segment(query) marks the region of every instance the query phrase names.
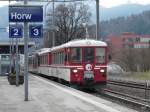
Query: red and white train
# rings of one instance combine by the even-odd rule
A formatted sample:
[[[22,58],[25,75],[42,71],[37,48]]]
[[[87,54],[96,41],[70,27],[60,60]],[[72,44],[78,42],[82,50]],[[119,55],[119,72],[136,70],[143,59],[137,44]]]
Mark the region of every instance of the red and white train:
[[[71,85],[81,87],[96,88],[106,84],[107,74],[106,76],[107,70],[107,44],[104,42],[90,39],[86,39],[84,40],[75,40],[56,47],[50,48],[44,48],[39,50],[32,54],[29,58],[29,70],[30,72],[34,72],[55,78],[68,83]]]

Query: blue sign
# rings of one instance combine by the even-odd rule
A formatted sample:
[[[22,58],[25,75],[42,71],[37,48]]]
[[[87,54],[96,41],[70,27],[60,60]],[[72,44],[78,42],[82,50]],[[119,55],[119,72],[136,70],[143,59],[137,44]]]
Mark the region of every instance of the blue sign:
[[[9,38],[22,38],[23,36],[23,26],[21,25],[10,25],[9,28]]]
[[[9,22],[42,22],[43,20],[43,7],[41,6],[9,6]]]
[[[41,38],[43,35],[43,25],[29,25],[29,37],[32,38]]]

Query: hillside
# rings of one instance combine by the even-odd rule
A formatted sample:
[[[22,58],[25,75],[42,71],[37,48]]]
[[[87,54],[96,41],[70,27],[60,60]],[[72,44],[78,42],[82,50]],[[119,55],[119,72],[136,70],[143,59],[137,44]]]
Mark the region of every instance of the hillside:
[[[100,14],[101,12],[101,20],[109,20],[110,19],[124,16],[125,17],[129,16],[133,14],[138,14],[144,12],[142,11],[150,10],[150,5],[146,5],[134,4],[124,4],[126,5],[121,5],[116,7],[110,8],[102,8]]]
[[[144,12],[142,11],[150,10],[150,5],[146,5],[134,4],[123,4],[125,5],[120,5],[115,7],[109,8],[107,8],[100,6],[100,21],[107,20],[114,18],[120,17],[124,16],[125,17],[129,16],[133,14],[138,14]],[[92,16],[91,20],[94,24],[96,20],[95,21],[96,17],[96,11],[95,4],[88,4],[90,8],[92,15]]]
[[[121,34],[119,33],[126,32],[132,32],[138,34],[150,34],[150,10],[148,11],[144,11],[143,13],[135,15],[136,14],[126,17],[121,17],[114,19],[112,19],[108,21],[103,21],[100,23],[101,27],[101,36],[104,37],[111,34],[112,35]]]

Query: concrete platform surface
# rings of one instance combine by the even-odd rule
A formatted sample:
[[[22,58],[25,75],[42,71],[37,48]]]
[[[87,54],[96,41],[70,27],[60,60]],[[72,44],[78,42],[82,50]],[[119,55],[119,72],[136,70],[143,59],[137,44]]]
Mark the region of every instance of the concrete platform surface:
[[[34,76],[30,75],[32,76],[29,76],[29,101],[24,101],[24,85],[22,85],[18,87],[10,85],[9,84],[7,80],[7,77],[0,77],[0,112],[135,112],[137,111],[119,105],[114,103],[94,96],[87,93],[82,92],[65,86],[39,77]]]

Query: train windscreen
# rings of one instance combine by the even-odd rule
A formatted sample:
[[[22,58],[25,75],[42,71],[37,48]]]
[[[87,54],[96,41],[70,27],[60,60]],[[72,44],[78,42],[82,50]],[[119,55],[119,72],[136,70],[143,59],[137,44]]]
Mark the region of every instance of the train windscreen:
[[[105,63],[105,48],[96,48],[96,63]]]

